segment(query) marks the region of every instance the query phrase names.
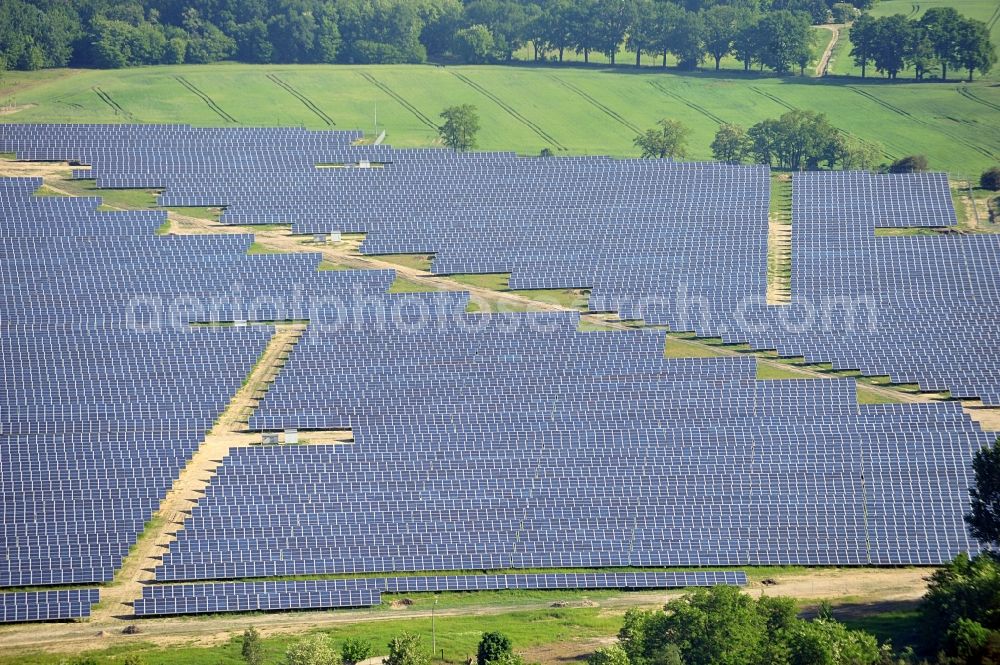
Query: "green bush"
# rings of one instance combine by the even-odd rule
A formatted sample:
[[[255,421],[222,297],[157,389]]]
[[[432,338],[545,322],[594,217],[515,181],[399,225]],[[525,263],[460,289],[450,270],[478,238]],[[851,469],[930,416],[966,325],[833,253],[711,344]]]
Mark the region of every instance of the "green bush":
[[[923,155],[911,155],[899,159],[892,163],[889,168],[889,173],[898,174],[916,173],[927,171],[929,167],[927,158]]]
[[[991,191],[996,191],[1000,190],[1000,166],[993,166],[981,174],[979,183],[981,188]]]

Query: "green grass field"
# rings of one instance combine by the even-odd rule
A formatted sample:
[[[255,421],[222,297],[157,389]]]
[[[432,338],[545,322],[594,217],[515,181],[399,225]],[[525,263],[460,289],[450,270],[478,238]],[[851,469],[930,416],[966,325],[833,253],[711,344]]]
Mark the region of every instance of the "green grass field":
[[[317,129],[331,126],[267,76],[273,73],[308,98],[336,123],[335,128],[374,132],[376,106],[379,130],[386,130],[388,143],[399,146],[435,145],[439,111],[452,104],[471,103],[478,107],[482,125],[478,148],[486,150],[513,150],[531,156],[548,147],[558,154],[637,155],[632,138],[664,117],[680,120],[691,128],[689,160],[711,159],[709,145],[720,122],[750,124],[795,108],[823,111],[844,131],[884,144],[887,159],[914,153],[927,154],[933,168],[961,175],[976,174],[1000,160],[1000,89],[988,81],[969,83],[890,83],[876,79],[747,76],[735,71],[686,73],[625,67],[529,66],[263,66],[221,64],[200,66],[150,67],[111,71],[81,70],[6,73],[0,81],[0,99],[23,109],[0,117],[7,122],[182,122],[200,126],[233,125],[177,78],[195,87],[241,125],[299,125]],[[127,116],[107,105],[93,88],[112,98]]]
[[[612,637],[621,626],[619,613],[610,613],[598,607],[575,607],[528,611],[514,611],[498,616],[466,616],[436,617],[435,628],[438,660],[443,649],[446,663],[464,663],[469,655],[473,655],[483,632],[500,629],[512,639],[518,650],[556,642]],[[241,658],[239,637],[217,646],[182,645],[169,648],[158,647],[150,643],[142,643],[141,634],[135,644],[85,653],[100,663],[116,663],[125,654],[138,654],[146,665],[238,665],[246,662]],[[348,636],[370,640],[380,655],[387,651],[386,645],[395,636],[405,631],[421,635],[424,648],[429,652],[431,644],[431,618],[402,618],[397,620],[355,623],[317,632],[328,634],[337,648]],[[0,665],[55,665],[68,662],[65,654],[35,652],[16,655],[0,654]],[[291,644],[304,638],[305,634],[269,636],[263,640],[265,661],[269,665],[284,662],[284,652]],[[360,618],[367,614],[388,612],[388,609],[379,608],[368,611],[355,612]],[[207,621],[211,617],[199,617],[191,621]]]

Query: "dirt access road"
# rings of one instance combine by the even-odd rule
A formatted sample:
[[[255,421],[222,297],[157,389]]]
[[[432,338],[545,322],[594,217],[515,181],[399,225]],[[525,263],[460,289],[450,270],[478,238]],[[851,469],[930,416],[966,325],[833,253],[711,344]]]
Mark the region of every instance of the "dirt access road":
[[[827,74],[832,53],[839,40],[840,30],[846,27],[846,24],[825,24],[818,27],[831,31],[831,38],[826,47],[815,68],[815,76],[822,77]]]
[[[234,615],[221,615],[216,617],[147,619],[136,622],[141,632],[136,635],[123,635],[121,630],[129,622],[109,616],[76,623],[54,623],[0,627],[0,654],[32,651],[73,652],[101,649],[132,642],[149,642],[166,647],[174,645],[216,645],[226,642],[249,626],[255,626],[263,635],[294,634],[322,627],[415,618],[428,618],[431,613],[429,605],[372,610],[351,610]],[[867,604],[874,608],[886,602],[917,601],[926,590],[926,577],[931,571],[924,568],[860,569],[821,569],[774,575],[775,585],[764,585],[755,580],[747,588],[747,593],[789,596],[809,604],[828,599],[833,605],[849,605],[852,612],[861,612]],[[655,607],[681,592],[640,592],[624,593],[594,601],[581,601],[579,595],[564,596],[554,590],[550,599],[543,602],[474,605],[436,610],[436,617],[493,616],[514,612],[542,610],[565,600],[567,612],[577,607],[597,607],[618,616],[631,606]]]

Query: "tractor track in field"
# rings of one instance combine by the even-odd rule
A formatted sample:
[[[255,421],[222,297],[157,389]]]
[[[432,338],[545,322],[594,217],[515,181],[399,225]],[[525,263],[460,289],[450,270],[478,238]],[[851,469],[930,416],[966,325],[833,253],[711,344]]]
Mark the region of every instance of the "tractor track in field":
[[[204,101],[208,107],[227,123],[240,124],[236,119],[224,110],[209,96],[185,78],[180,76],[173,77],[184,87]]]
[[[66,95],[52,99],[53,103],[77,109],[82,109],[84,105],[74,102],[69,102],[65,101]]]
[[[696,112],[708,118],[719,125],[726,124],[724,120],[710,111],[699,105],[694,103],[675,92],[670,90],[658,81],[647,81],[650,85],[664,94],[687,106]]]
[[[900,116],[939,133],[968,148],[975,151],[988,158],[992,159],[996,157],[995,153],[977,144],[957,136],[943,129],[935,126],[913,115],[907,111],[888,102],[878,97],[867,91],[862,90],[853,86],[847,86],[847,88],[859,95]]]
[[[358,74],[370,83],[388,95],[402,106],[419,120],[423,124],[436,131],[439,129],[437,124],[412,104],[387,85],[376,79],[366,72],[358,72]]]
[[[612,109],[603,104],[577,86],[554,75],[548,75],[549,78],[581,97],[587,102],[614,120],[628,129],[638,134],[642,131],[639,127],[629,121]]]
[[[790,111],[795,111],[799,109],[783,100],[782,99],[755,86],[748,86],[750,90],[757,94],[766,98]]]
[[[987,107],[996,111],[1000,111],[1000,104],[996,104],[983,99],[977,96],[966,86],[960,86],[955,89],[959,94],[969,100]]]
[[[919,12],[921,7],[920,4],[911,4],[909,13],[906,16],[907,19],[913,19]]]
[[[752,91],[791,111],[795,111],[800,110],[779,97],[763,90],[755,86],[748,86]],[[835,128],[837,132],[844,136],[852,137],[868,145],[872,145],[872,143],[847,131],[840,128]],[[881,149],[882,155],[888,159],[896,159],[897,155],[889,152],[884,146]],[[893,147],[898,149],[898,145]]]
[[[105,91],[99,87],[95,86],[92,89],[101,101],[111,108],[115,115],[120,115],[131,120],[135,118],[131,113],[127,111]]]
[[[986,22],[987,27],[989,31],[992,31],[998,20],[1000,20],[1000,3],[998,3],[990,17]]]
[[[290,94],[297,99],[309,110],[328,126],[335,126],[336,122],[304,94],[299,91],[291,85],[274,74],[268,74],[267,78],[275,84]]]
[[[551,135],[535,123],[527,118],[496,95],[492,93],[484,87],[465,76],[451,70],[450,73],[464,83],[495,103],[516,120],[530,129],[541,138],[555,147],[564,152],[567,148]]]

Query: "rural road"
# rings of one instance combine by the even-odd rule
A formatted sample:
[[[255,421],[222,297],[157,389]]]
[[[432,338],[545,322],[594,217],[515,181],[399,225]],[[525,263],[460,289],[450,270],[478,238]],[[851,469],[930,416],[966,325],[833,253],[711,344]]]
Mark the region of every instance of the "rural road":
[[[820,27],[831,31],[832,35],[830,40],[815,69],[815,76],[822,77],[826,75],[829,67],[829,63],[833,50],[838,42],[841,28],[847,27],[843,24],[826,24],[818,27]]]

